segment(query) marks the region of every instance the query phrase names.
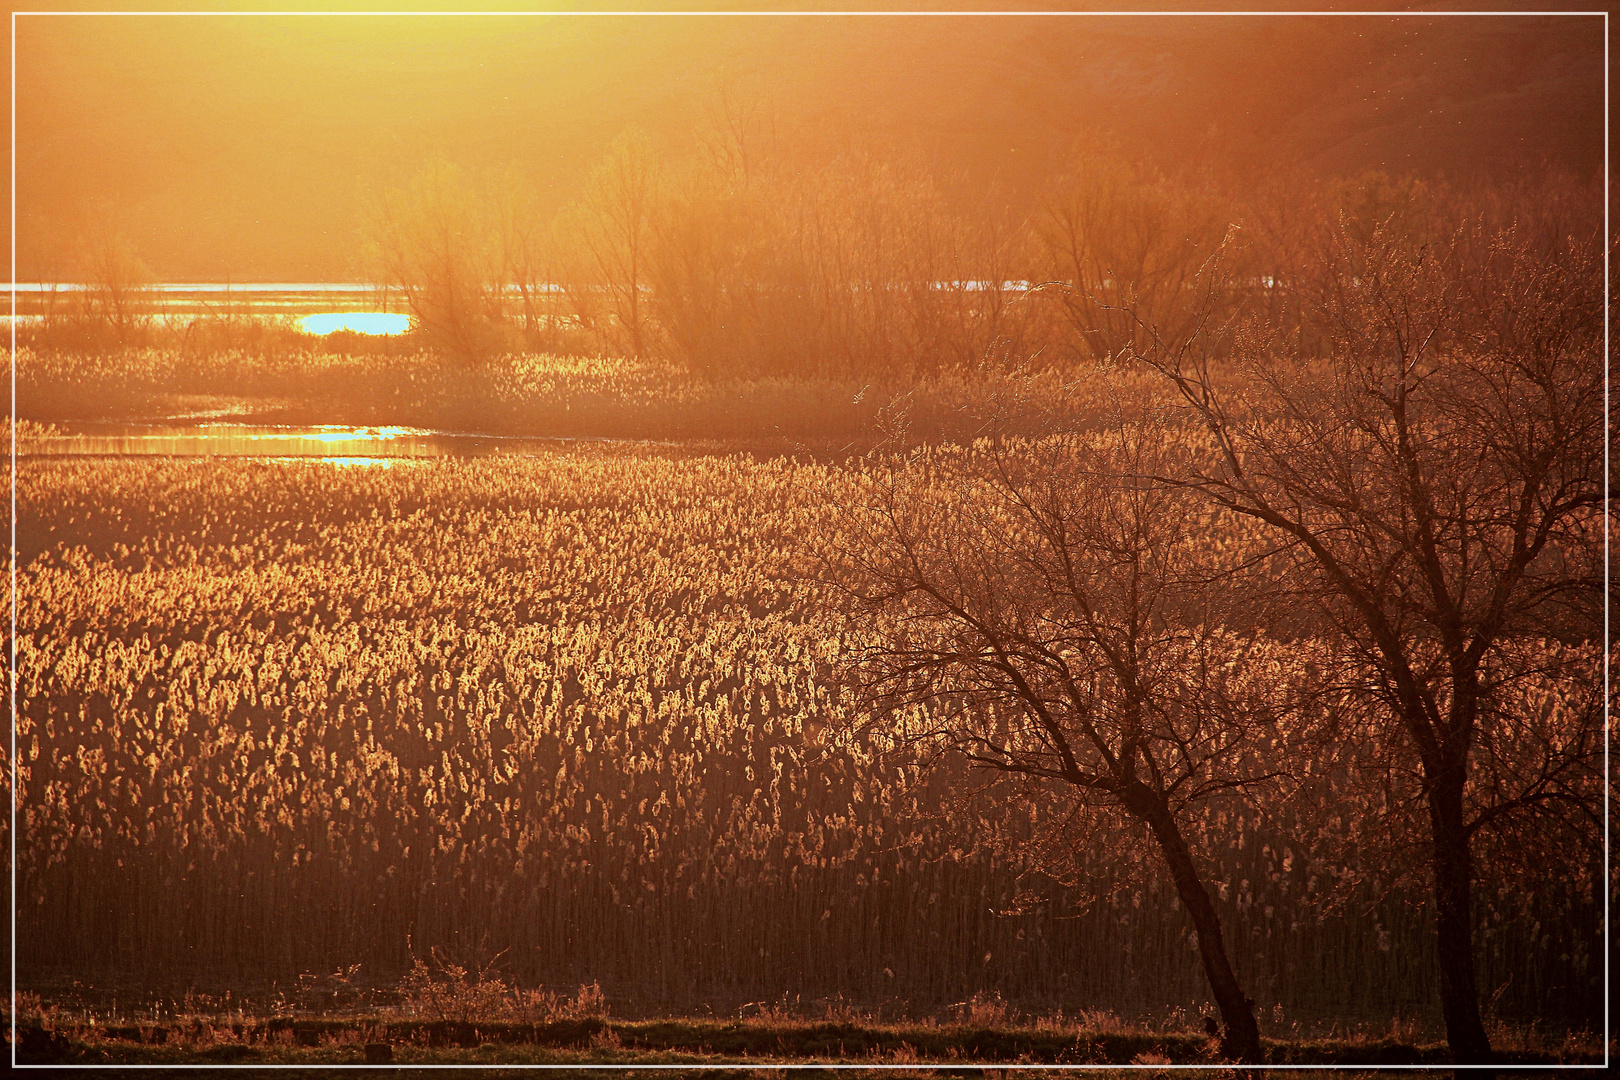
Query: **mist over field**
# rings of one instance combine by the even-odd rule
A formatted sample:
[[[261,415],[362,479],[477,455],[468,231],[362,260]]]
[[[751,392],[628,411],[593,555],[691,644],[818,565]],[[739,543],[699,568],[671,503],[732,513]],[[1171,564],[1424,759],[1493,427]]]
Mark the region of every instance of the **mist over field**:
[[[19,16],[16,21],[15,568],[15,967],[16,1062],[37,1064],[919,1066],[1595,1065],[1606,1061],[1606,466],[1602,19],[1588,16],[835,15]]]

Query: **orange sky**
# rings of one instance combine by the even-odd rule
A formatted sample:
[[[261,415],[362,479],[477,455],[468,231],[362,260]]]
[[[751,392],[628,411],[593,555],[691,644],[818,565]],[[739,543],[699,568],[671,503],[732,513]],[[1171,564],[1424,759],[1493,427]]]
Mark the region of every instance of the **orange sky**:
[[[1456,172],[1547,157],[1586,169],[1601,161],[1601,23],[1597,20],[1466,20],[983,18],[336,17],[20,16],[17,18],[17,169],[19,277],[47,276],[86,230],[115,228],[127,234],[157,274],[165,278],[330,279],[352,276],[357,212],[363,192],[428,158],[516,167],[534,180],[551,206],[572,196],[593,155],[632,122],[672,148],[684,142],[723,86],[772,96],[788,124],[824,132],[847,127],[920,149],[938,168],[1032,193],[1082,130],[1113,129],[1129,147],[1177,163],[1217,158],[1222,167],[1248,168],[1260,157],[1337,172],[1371,167]]]

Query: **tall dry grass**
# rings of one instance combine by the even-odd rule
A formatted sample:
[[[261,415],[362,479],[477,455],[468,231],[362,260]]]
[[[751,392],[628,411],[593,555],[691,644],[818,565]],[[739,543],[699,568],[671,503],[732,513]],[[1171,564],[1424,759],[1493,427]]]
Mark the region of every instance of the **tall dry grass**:
[[[805,543],[838,544],[843,524],[818,493],[849,480],[842,467],[595,447],[525,459],[341,468],[320,464],[26,460],[19,469],[19,974],[29,990],[74,980],[164,986],[248,984],[359,964],[372,980],[400,979],[432,951],[467,970],[497,951],[506,985],[569,987],[598,981],[618,1014],[826,996],[923,1013],[994,992],[1022,1011],[1105,1009],[1135,1017],[1203,1003],[1199,966],[1169,886],[1138,858],[1128,822],[1072,816],[1060,800],[1028,810],[977,775],[894,756],[882,742],[845,736],[848,706],[827,676],[847,630],[794,564]],[[1431,933],[1398,820],[1409,782],[1351,725],[1331,755],[1277,745],[1298,782],[1265,803],[1217,802],[1188,826],[1210,858],[1233,954],[1267,1025],[1345,1017],[1434,1017]],[[1482,903],[1483,970],[1501,1018],[1596,1018],[1601,904],[1580,849],[1551,847],[1537,866],[1504,872]],[[1527,745],[1570,716],[1561,683],[1524,687]]]

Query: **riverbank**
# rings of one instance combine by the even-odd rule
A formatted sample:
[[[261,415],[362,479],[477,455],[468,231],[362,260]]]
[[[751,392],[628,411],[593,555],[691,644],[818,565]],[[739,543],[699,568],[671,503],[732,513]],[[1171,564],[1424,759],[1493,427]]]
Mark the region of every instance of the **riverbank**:
[[[338,1019],[280,1017],[230,1021],[190,1017],[171,1023],[92,1024],[26,1019],[20,1028],[19,1063],[62,1065],[222,1065],[267,1067],[384,1064],[402,1067],[460,1065],[694,1066],[869,1065],[877,1069],[934,1065],[947,1070],[1015,1065],[1221,1066],[1215,1040],[1200,1033],[1092,1029],[1059,1021],[1019,1026],[758,1020],[672,1019],[622,1022],[599,1017],[538,1024],[411,1020],[374,1016]],[[1266,1063],[1275,1066],[1387,1067],[1450,1065],[1450,1051],[1441,1043],[1414,1044],[1397,1038],[1363,1036],[1337,1039],[1265,1040]],[[1601,1046],[1591,1041],[1503,1050],[1498,1057],[1504,1066],[1594,1065],[1602,1061]]]
[[[1163,389],[1143,375],[1114,369],[1046,369],[1035,373],[992,370],[931,375],[902,382],[808,377],[706,380],[651,361],[538,354],[508,355],[472,367],[425,352],[386,354],[307,351],[190,353],[176,349],[134,349],[90,355],[20,348],[16,362],[18,419],[49,424],[96,423],[390,426],[500,436],[627,439],[875,441],[899,435],[926,440],[972,438],[994,429],[1033,432],[1052,425],[1084,424],[1158,398]]]

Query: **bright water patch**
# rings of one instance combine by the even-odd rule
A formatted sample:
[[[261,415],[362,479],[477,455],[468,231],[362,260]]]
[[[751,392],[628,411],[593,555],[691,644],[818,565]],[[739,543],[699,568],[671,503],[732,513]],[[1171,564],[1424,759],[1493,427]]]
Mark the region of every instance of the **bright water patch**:
[[[305,316],[299,320],[300,330],[311,335],[324,335],[339,331],[350,331],[371,335],[392,335],[406,333],[410,327],[408,315],[397,313],[351,311],[318,313]]]
[[[83,421],[57,423],[44,434],[22,434],[17,445],[19,459],[37,459],[88,456],[128,458],[154,457],[250,459],[264,461],[316,461],[344,466],[377,465],[445,458],[475,458],[493,455],[546,456],[582,440],[449,432],[402,426],[294,425],[259,425],[232,423],[132,423]],[[618,440],[583,440],[589,442],[614,442]]]
[[[361,459],[430,458],[452,456],[473,456],[510,450],[514,441],[487,437],[451,436],[423,429],[405,427],[297,426],[260,426],[220,423],[192,425],[86,423],[59,425],[50,435],[28,439],[19,445],[19,457],[87,455],[133,457],[146,456],[337,459],[352,463]]]

